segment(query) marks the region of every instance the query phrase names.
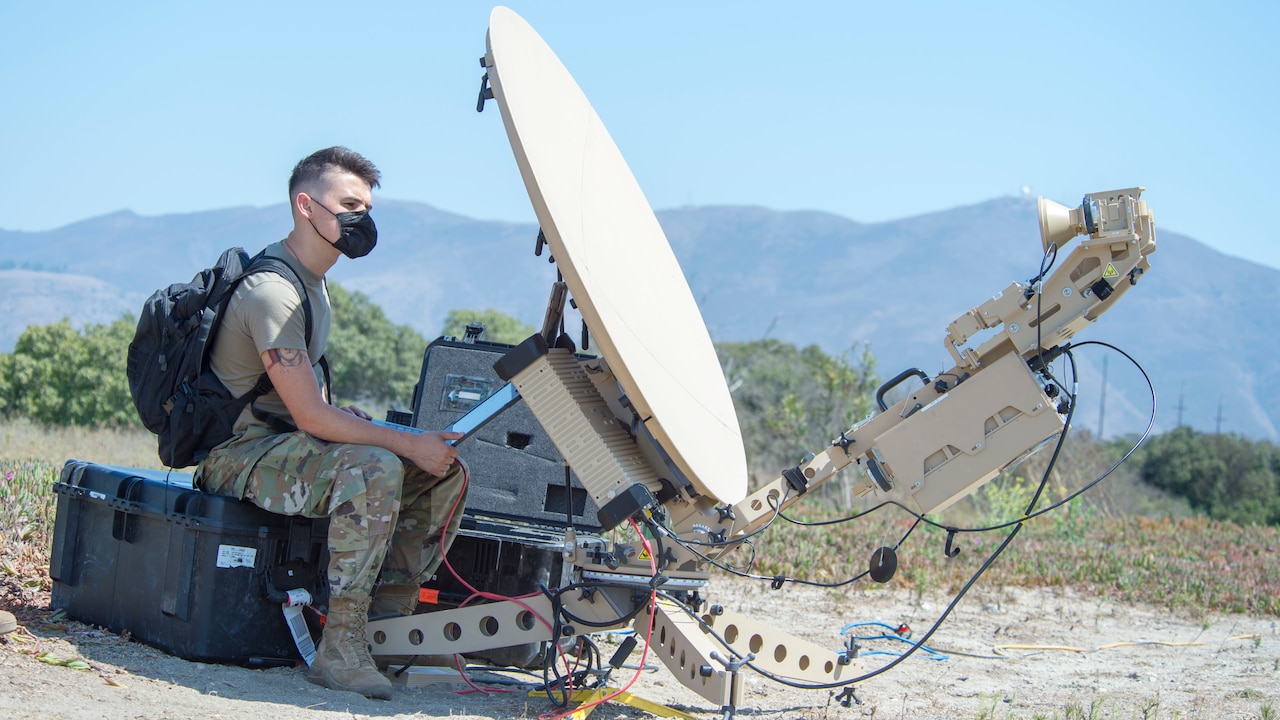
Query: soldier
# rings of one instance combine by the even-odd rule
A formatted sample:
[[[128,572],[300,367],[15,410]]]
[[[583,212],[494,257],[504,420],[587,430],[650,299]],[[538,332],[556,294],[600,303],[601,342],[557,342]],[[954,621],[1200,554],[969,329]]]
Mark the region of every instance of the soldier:
[[[391,699],[391,682],[374,667],[365,636],[367,616],[391,613],[412,614],[417,604],[420,582],[438,567],[461,522],[465,480],[456,449],[447,442],[462,435],[444,432],[415,434],[374,424],[370,415],[356,406],[338,408],[326,402],[322,362],[330,330],[330,305],[324,276],[342,253],[353,259],[366,255],[376,245],[376,229],[369,215],[373,188],[380,186],[380,171],[364,157],[343,147],[332,147],[309,155],[295,166],[288,185],[294,227],[284,240],[267,247],[265,253],[283,259],[293,267],[307,292],[312,319],[309,345],[302,301],[293,283],[274,273],[257,273],[243,280],[231,299],[211,355],[211,370],[237,397],[252,388],[264,370],[275,388],[242,412],[233,438],[214,449],[196,470],[196,484],[205,491],[244,498],[274,513],[329,518],[329,611],[318,653],[306,677],[314,683],[381,699]]]

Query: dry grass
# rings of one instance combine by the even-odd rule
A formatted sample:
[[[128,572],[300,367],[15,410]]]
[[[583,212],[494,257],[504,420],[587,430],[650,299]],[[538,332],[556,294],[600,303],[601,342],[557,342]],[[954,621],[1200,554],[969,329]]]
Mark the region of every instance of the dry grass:
[[[71,458],[88,459],[107,464],[149,468],[161,467],[156,451],[154,436],[143,429],[92,429],[69,427],[48,427],[20,419],[0,423],[0,606],[13,609],[45,605],[50,585],[47,571],[56,503],[53,487],[66,461]]]
[[[75,458],[92,460],[99,463],[135,467],[161,469],[162,465],[157,454],[155,436],[142,428],[116,429],[95,429],[76,427],[52,427],[40,425],[25,419],[16,419],[0,423],[0,461],[27,461],[36,460],[61,466],[68,459]]]
[[[15,610],[41,604],[51,587],[47,571],[56,503],[53,485],[59,474],[59,467],[43,461],[0,459],[0,606]]]
[[[1142,518],[1108,517],[1087,510],[1077,502],[1026,523],[1019,535],[986,572],[980,582],[999,585],[1060,586],[1199,615],[1212,611],[1280,616],[1280,527],[1249,527],[1203,518]],[[768,576],[785,575],[834,582],[865,571],[875,548],[894,545],[912,524],[900,511],[886,509],[870,517],[838,525],[803,528],[780,521],[758,542],[757,571]],[[899,565],[894,584],[906,584],[920,592],[956,592],[995,550],[1010,530],[955,535],[951,547],[960,551],[953,559],[946,555],[947,532],[924,525],[916,529],[898,551]],[[810,514],[805,520],[824,519]]]
[[[1280,560],[1280,528],[1242,526],[1199,518],[1111,517],[1078,501],[1027,524],[1020,536],[988,572],[984,583],[1067,586],[1196,613],[1215,611],[1280,615],[1280,576],[1273,571]],[[25,421],[0,422],[0,578],[12,593],[15,586],[48,590],[47,567],[56,501],[52,489],[67,458],[88,459],[106,464],[159,468],[152,434],[139,430],[48,428]],[[911,522],[900,513],[888,510],[854,522],[816,528],[799,528],[780,521],[759,539],[756,572],[831,581],[861,573],[876,547],[895,544]],[[896,582],[924,591],[956,591],[1008,531],[957,535],[954,545],[963,551],[953,560],[944,556],[945,531],[921,526],[902,547]],[[988,492],[987,514],[1003,505],[1023,506],[1022,487],[1014,484],[1004,491],[1008,498]]]

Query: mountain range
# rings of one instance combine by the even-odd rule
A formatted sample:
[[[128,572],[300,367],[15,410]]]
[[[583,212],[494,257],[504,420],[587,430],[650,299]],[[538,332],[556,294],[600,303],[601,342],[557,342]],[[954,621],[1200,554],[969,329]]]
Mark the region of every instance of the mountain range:
[[[685,207],[657,213],[715,341],[746,341],[769,337],[839,353],[869,343],[882,379],[914,366],[932,375],[952,365],[942,343],[947,324],[1017,280],[1024,282],[1038,272],[1041,256],[1035,201],[1027,198],[1004,198],[890,222],[862,223],[821,211],[776,211],[759,207]],[[1158,250],[1151,258],[1152,270],[1114,308],[1075,339],[1110,342],[1128,353],[1151,377],[1158,399],[1156,432],[1182,424],[1275,441],[1280,425],[1280,387],[1266,381],[1280,368],[1280,331],[1274,312],[1280,292],[1280,271],[1226,256],[1191,238],[1158,229]],[[24,327],[69,317],[76,324],[107,322],[136,311],[152,289],[189,278],[226,248],[239,244],[252,252],[284,236],[291,226],[286,205],[140,217],[126,210],[42,232],[0,231],[0,352],[9,352]],[[329,278],[370,296],[393,319],[434,338],[449,309],[492,307],[538,326],[556,273],[546,253],[534,258],[536,225],[465,218],[421,203],[380,199],[374,213],[381,241],[370,257],[338,261]],[[1153,409],[1141,373],[1123,355],[1091,345],[1076,353],[1080,383],[1076,424],[1108,436],[1142,431]]]

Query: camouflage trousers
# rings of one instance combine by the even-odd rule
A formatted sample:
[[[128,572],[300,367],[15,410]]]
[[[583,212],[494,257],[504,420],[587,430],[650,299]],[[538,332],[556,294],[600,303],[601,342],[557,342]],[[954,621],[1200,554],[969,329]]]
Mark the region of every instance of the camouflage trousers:
[[[330,518],[328,533],[329,563],[327,569],[330,594],[337,597],[368,597],[378,581],[387,584],[418,584],[436,571],[458,531],[464,509],[464,470],[456,463],[444,477],[435,477],[380,447],[324,442],[302,432],[280,434],[256,426],[241,437],[214,449],[195,471],[195,485],[206,492],[243,498],[275,514]]]

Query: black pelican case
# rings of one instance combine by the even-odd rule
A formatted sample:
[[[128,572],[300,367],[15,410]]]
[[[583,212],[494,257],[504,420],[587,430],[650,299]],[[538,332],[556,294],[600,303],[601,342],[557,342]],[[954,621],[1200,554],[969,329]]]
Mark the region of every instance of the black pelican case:
[[[275,591],[306,590],[319,602],[328,599],[325,578],[327,521],[272,514],[245,501],[204,493],[191,487],[191,475],[97,464],[69,459],[55,488],[58,497],[51,559],[52,607],[64,609],[69,617],[122,633],[184,659],[258,666],[295,663],[301,659],[279,600],[268,599]]]

